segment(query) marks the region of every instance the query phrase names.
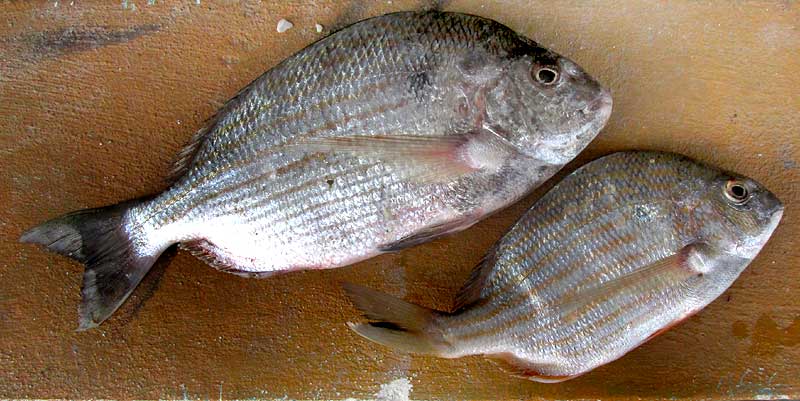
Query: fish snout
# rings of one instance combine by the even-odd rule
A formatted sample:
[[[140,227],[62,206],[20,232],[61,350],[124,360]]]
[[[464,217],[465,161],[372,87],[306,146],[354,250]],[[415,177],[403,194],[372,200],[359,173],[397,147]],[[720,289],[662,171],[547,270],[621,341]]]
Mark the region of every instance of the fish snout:
[[[784,211],[784,206],[776,196],[772,196],[767,206],[769,211],[770,221],[773,225],[777,226],[781,219]]]
[[[776,195],[766,189],[761,188],[754,196],[756,202],[754,207],[762,219],[773,221],[780,220],[784,210],[784,205]]]
[[[610,93],[607,89],[603,88],[598,96],[587,105],[588,110],[597,112],[598,111],[610,110],[613,105],[613,101]]]
[[[609,118],[611,114],[613,106],[613,100],[609,91],[605,88],[601,88],[600,92],[596,97],[585,104],[583,108],[579,109],[579,112],[588,118],[599,121],[603,124],[605,124]]]

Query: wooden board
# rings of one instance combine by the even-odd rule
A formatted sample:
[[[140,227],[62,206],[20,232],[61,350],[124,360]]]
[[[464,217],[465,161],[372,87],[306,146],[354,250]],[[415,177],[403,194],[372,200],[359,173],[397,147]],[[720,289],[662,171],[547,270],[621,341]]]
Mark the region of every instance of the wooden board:
[[[395,379],[409,379],[412,399],[759,399],[800,397],[800,170],[800,6],[795,2],[604,2],[454,1],[450,2],[208,1],[175,2],[158,0],[62,1],[8,1],[0,3],[0,325],[0,398],[208,398],[319,399],[372,398]],[[320,22],[327,31],[381,13],[432,6],[493,18],[574,59],[614,91],[615,111],[607,128],[567,171],[602,154],[624,149],[654,149],[676,151],[754,177],[776,193],[787,206],[783,222],[757,260],[723,296],[695,317],[614,363],[564,384],[548,385],[513,379],[480,357],[451,360],[404,356],[358,338],[343,325],[358,316],[337,285],[344,279],[376,287],[425,305],[445,308],[482,254],[544,190],[459,235],[338,270],[295,273],[264,280],[248,280],[215,271],[182,251],[154,270],[124,309],[97,330],[75,333],[82,267],[73,262],[15,241],[23,230],[46,219],[76,209],[99,206],[160,190],[175,152],[227,98],[282,59],[321,37],[313,26]],[[289,32],[276,33],[276,23],[283,17],[295,23]]]

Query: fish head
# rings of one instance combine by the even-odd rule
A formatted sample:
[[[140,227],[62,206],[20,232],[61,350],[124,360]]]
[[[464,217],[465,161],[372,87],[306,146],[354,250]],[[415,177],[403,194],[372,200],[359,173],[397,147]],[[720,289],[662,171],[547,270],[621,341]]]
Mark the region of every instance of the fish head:
[[[709,200],[710,207],[707,212],[717,216],[705,221],[716,220],[716,224],[705,224],[703,236],[716,242],[715,247],[738,257],[750,260],[754,258],[769,239],[782,218],[784,207],[780,200],[771,192],[758,182],[750,178],[735,174],[724,172],[714,176],[711,180],[706,191],[706,195]]]
[[[613,104],[610,92],[574,62],[549,50],[534,48],[511,62],[507,78],[511,88],[501,95],[505,98],[497,101],[515,105],[505,112],[516,114],[508,118],[514,120],[511,129],[504,127],[504,131],[508,132],[508,140],[522,153],[554,165],[562,165],[570,161],[593,140],[609,119]]]

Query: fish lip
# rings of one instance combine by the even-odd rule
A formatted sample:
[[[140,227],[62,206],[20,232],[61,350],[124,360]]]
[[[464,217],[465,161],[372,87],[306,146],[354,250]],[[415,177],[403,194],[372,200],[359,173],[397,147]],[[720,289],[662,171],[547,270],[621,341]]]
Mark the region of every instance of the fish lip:
[[[610,93],[606,88],[602,88],[600,93],[592,100],[587,104],[583,110],[586,113],[593,113],[598,112],[602,115],[610,115],[611,111],[613,107],[613,99]]]
[[[613,106],[613,99],[609,91],[602,87],[600,93],[593,99],[589,101],[580,109],[577,111],[589,119],[591,125],[603,128],[608,121],[612,112]]]
[[[784,207],[780,202],[770,211],[770,221],[769,225],[771,228],[771,232],[779,224],[782,218],[784,211]]]
[[[778,226],[776,225],[782,218],[785,207],[778,197],[771,193],[767,191],[766,196],[762,197],[763,201],[762,202],[764,209],[763,216],[769,219],[770,225]]]
[[[771,215],[775,215],[777,213],[781,215],[783,215],[782,214],[784,210],[784,206],[783,204],[776,196],[772,195],[771,200],[773,204],[771,208],[770,209],[770,213]]]
[[[759,235],[755,236],[751,241],[736,247],[736,255],[745,258],[754,259],[769,240],[779,224],[782,218],[784,210],[784,206],[776,198],[776,204],[768,211],[769,220],[764,226]]]

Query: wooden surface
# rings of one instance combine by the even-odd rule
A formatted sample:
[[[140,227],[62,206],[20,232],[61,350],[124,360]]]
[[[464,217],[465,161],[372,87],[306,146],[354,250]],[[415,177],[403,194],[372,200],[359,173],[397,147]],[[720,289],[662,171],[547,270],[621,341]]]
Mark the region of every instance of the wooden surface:
[[[616,109],[606,129],[567,171],[597,156],[621,149],[673,150],[754,177],[776,193],[787,206],[783,221],[759,257],[721,298],[690,320],[613,363],[573,381],[551,386],[513,379],[480,357],[451,360],[404,356],[358,338],[343,325],[357,316],[337,285],[343,279],[376,287],[425,305],[445,308],[482,254],[542,191],[463,233],[419,247],[336,270],[294,273],[263,280],[244,279],[215,271],[182,251],[153,271],[125,307],[97,330],[75,333],[82,268],[76,262],[15,242],[24,229],[64,212],[113,203],[159,190],[175,152],[227,98],[280,60],[321,37],[313,27],[318,22],[328,30],[386,12],[432,6],[419,2],[252,1],[73,1],[0,1],[0,348],[0,398],[309,398],[318,399],[373,398],[386,383],[405,377],[413,384],[411,399],[597,399],[756,399],[800,397],[800,180],[800,5],[795,2],[606,1],[514,2],[453,1],[437,4],[445,10],[468,12],[495,19],[574,59],[613,90]],[[280,35],[274,28],[281,17],[294,22],[294,28]]]

